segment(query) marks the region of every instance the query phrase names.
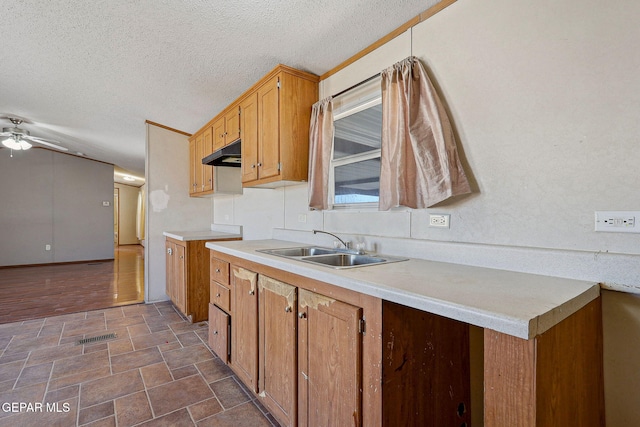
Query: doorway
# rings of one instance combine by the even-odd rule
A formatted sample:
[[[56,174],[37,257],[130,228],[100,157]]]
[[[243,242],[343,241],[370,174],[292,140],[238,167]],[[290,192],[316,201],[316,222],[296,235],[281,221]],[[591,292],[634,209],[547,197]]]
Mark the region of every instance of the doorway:
[[[114,187],[114,242],[114,246],[119,246],[119,189]]]

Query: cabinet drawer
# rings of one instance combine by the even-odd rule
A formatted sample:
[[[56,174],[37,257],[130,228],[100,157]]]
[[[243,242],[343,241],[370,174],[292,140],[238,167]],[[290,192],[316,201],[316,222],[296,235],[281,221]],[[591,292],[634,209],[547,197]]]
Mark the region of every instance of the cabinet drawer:
[[[215,281],[224,285],[229,286],[229,263],[216,258],[211,253],[210,260],[210,275],[211,279]]]
[[[228,312],[230,311],[230,290],[224,286],[216,282],[211,281],[210,286],[210,303],[215,304],[224,310]]]
[[[208,338],[209,344],[212,349],[226,365],[229,361],[229,333],[230,319],[229,315],[213,304],[209,304],[209,334]]]

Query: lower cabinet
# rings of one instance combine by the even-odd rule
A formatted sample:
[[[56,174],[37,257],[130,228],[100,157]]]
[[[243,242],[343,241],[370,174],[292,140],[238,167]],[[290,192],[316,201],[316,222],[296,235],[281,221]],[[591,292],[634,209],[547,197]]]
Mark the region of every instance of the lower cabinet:
[[[230,316],[218,307],[213,304],[209,304],[209,333],[208,340],[209,344],[212,349],[224,363],[229,363],[230,345],[229,337],[230,327]]]
[[[179,311],[193,323],[204,321],[208,319],[208,306],[210,298],[210,274],[209,265],[210,251],[205,246],[207,240],[190,240],[184,241],[166,237],[165,242],[166,278],[166,293]]]
[[[438,427],[444,425],[468,426],[471,419],[469,351],[469,328],[466,324],[267,267],[263,270],[256,264],[218,254],[230,265],[230,311],[220,310],[220,301],[214,300],[210,306],[209,344],[222,360],[231,347],[228,363],[237,376],[255,395],[281,426],[425,426]],[[212,269],[212,281],[217,273]]]
[[[264,275],[259,275],[258,285],[259,293],[259,383],[261,401],[273,416],[277,418],[282,425],[295,426],[297,418],[297,402],[298,379],[297,356],[297,288]]]
[[[258,306],[257,283],[258,277],[257,273],[232,265],[231,276],[231,311],[232,317],[231,340],[231,355],[230,366],[242,381],[254,392],[258,393]]]
[[[300,290],[299,301],[299,402],[299,426],[362,426],[362,348],[359,327],[362,317],[362,309],[306,290]]]
[[[166,271],[166,293],[178,309],[185,314],[187,313],[186,300],[187,268],[186,247],[174,241],[168,239],[165,241]]]
[[[294,286],[240,267],[231,266],[231,307],[232,321],[230,366],[242,381],[260,397],[262,403],[282,426],[362,425],[361,335],[359,329],[363,309]]]

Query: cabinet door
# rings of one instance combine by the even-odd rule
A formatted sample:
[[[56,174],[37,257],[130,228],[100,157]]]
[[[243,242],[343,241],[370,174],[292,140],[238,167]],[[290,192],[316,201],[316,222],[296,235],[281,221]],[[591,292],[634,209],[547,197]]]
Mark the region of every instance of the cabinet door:
[[[203,170],[200,156],[202,151],[203,141],[203,135],[197,135],[195,140],[196,144],[195,147],[195,151],[193,160],[194,172],[194,184],[195,182],[194,191],[195,193],[199,193],[203,191]]]
[[[257,92],[248,96],[241,104],[241,115],[240,113],[241,129],[242,173],[242,183],[256,180],[258,177],[258,104],[257,100],[258,98]]]
[[[240,138],[240,111],[238,106],[231,108],[229,112],[225,116],[225,145],[229,144],[235,141]]]
[[[189,180],[190,184],[189,189],[189,195],[194,194],[198,192],[197,189],[198,182],[196,177],[198,166],[196,162],[197,160],[197,142],[195,137],[189,141]]]
[[[299,294],[299,404],[299,426],[362,426],[362,394],[361,390],[362,382],[362,343],[359,325],[362,314],[362,309],[324,296],[300,289]]]
[[[278,175],[280,170],[279,166],[280,158],[280,129],[279,90],[279,77],[276,76],[263,85],[258,91],[259,132],[258,149],[258,178],[262,179]]]
[[[195,160],[198,162],[198,166],[202,169],[202,191],[211,191],[213,188],[213,167],[211,166],[202,164],[202,158],[203,158],[211,154],[213,150],[212,128],[209,128],[204,131],[200,147],[199,158]]]
[[[213,142],[213,151],[217,151],[225,145],[225,118],[221,116],[213,125],[213,133],[214,137]]]
[[[259,341],[260,395],[263,403],[278,420],[282,426],[296,426],[297,404],[297,322],[296,315],[297,299],[296,297],[298,288],[260,274],[258,283],[259,291],[259,318],[260,326]]]
[[[241,380],[254,392],[258,392],[258,305],[257,282],[257,273],[234,266],[232,270],[232,303],[231,312],[233,317],[232,338],[232,356],[230,365]]]
[[[229,321],[229,315],[219,308],[212,304],[209,304],[209,332],[208,341],[211,348],[225,364],[229,362],[229,346],[228,335],[230,322]]]
[[[182,313],[187,314],[187,310],[188,308],[186,302],[187,287],[186,250],[185,246],[175,244],[173,249],[174,289],[174,294],[175,298],[174,302],[176,306]]]
[[[175,288],[174,257],[174,249],[175,245],[166,239],[165,244],[165,258],[166,270],[166,293],[169,298],[173,301],[175,300]]]

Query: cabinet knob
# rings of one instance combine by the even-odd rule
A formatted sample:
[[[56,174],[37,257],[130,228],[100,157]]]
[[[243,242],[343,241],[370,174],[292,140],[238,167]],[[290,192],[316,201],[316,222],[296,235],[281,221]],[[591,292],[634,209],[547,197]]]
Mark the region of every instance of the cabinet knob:
[[[252,163],[251,168],[255,168],[256,166],[257,165],[253,164]]]
[[[255,291],[253,290],[251,290],[247,293],[250,295],[254,295],[255,293]]]
[[[220,292],[219,294],[218,292],[216,295],[216,298],[220,298],[221,296]]]
[[[184,259],[184,256],[180,256],[180,259]]]
[[[218,335],[218,331],[216,330],[217,331],[213,331],[213,335]]]
[[[258,163],[257,166],[260,167],[263,165],[260,163]]]
[[[290,306],[286,306],[288,307],[285,307],[285,312],[287,313],[292,312],[292,308]]]
[[[222,271],[218,268],[216,268],[215,272],[218,273],[220,273]]]
[[[305,312],[300,312],[299,311],[298,316],[300,319],[305,319],[307,316]]]

